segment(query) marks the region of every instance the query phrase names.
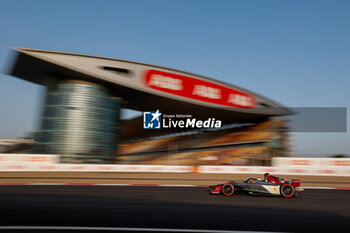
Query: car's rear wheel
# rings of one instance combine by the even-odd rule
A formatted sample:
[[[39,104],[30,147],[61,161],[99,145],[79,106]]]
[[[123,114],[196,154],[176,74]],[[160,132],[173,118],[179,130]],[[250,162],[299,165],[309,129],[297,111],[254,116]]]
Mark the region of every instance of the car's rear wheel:
[[[222,193],[227,196],[231,196],[234,192],[234,188],[232,184],[228,183],[226,184],[224,184],[222,188]]]
[[[295,192],[295,190],[293,186],[289,184],[283,184],[280,189],[281,193],[282,196],[288,198],[293,196]]]

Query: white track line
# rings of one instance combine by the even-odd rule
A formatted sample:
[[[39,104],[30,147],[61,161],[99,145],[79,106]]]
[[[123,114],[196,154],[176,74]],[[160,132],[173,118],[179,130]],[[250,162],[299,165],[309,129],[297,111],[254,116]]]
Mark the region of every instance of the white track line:
[[[175,184],[128,184],[108,183],[57,183],[0,183],[0,186],[5,185],[15,186],[18,185],[29,185],[34,186],[39,185],[37,186],[44,185],[42,186],[48,185],[52,186],[57,185],[78,186],[130,186],[151,187],[192,187],[203,188],[207,188],[210,186],[203,185]],[[311,187],[302,187],[300,188],[306,189],[310,189],[339,190],[350,190],[350,187],[315,187],[309,186]]]
[[[27,185],[65,185],[65,183],[27,183],[29,184],[24,184]]]
[[[302,187],[300,188],[309,189],[338,189],[340,188],[326,187]]]
[[[98,184],[94,184],[92,185],[105,186],[132,186],[132,184],[117,184],[111,183],[107,184],[99,183]]]
[[[244,233],[253,232],[251,231],[242,231],[220,230],[212,230],[190,229],[184,229],[162,228],[142,228],[120,227],[80,227],[60,226],[0,226],[0,230],[64,230],[69,231],[67,230],[86,231],[125,231],[148,232],[182,232],[201,233],[199,232],[206,233],[216,232],[219,233]],[[255,232],[253,233],[273,233],[271,232],[253,231]],[[273,232],[276,233],[278,232]]]
[[[188,184],[183,185],[179,184],[181,185],[177,184],[161,184],[157,186],[170,187],[199,187],[196,185],[186,185]]]

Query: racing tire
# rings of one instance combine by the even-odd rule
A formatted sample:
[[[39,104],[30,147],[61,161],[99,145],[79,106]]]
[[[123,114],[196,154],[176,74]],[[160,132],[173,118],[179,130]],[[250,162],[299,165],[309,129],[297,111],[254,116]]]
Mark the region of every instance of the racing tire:
[[[292,197],[293,195],[294,197],[295,191],[295,190],[293,186],[289,184],[283,184],[282,186],[281,184],[280,191],[282,196],[288,198]]]
[[[231,196],[234,192],[234,186],[232,184],[228,183],[226,184],[224,184],[222,188],[222,193],[227,196]]]

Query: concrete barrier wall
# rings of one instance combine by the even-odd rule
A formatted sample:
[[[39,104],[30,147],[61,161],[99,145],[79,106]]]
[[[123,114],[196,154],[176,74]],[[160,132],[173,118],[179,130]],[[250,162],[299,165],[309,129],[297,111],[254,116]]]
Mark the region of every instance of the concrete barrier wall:
[[[297,167],[299,166],[291,167],[276,167],[254,166],[199,166],[199,173],[221,173],[244,174],[259,174],[270,173],[274,174],[297,175],[313,175],[320,176],[318,175],[335,176],[350,176],[350,168],[343,168],[321,167]]]
[[[309,158],[287,157],[274,157],[276,158],[272,158],[272,166],[277,167],[335,167],[333,168],[342,167],[350,167],[350,158]]]
[[[28,164],[26,165],[33,164],[54,164],[59,162],[59,156],[57,155],[37,154],[0,154],[0,165],[3,164]]]
[[[210,173],[215,174],[225,173],[230,174],[234,173],[239,174],[263,174],[267,172],[274,174],[297,175],[350,176],[350,159],[315,158],[273,158],[273,166],[269,167],[263,166],[184,166],[158,165],[129,165],[107,164],[103,165],[93,164],[62,164],[58,163],[59,159],[58,155],[21,154],[0,154],[0,172],[23,171],[39,171],[48,172],[48,171],[57,172],[126,172],[179,173]]]

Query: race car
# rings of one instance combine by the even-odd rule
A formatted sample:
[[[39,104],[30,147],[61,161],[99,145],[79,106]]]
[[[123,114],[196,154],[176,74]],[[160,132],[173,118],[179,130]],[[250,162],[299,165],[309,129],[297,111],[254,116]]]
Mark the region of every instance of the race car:
[[[222,194],[228,196],[230,196],[236,193],[246,193],[254,195],[273,195],[280,196],[288,198],[295,196],[299,196],[303,190],[300,186],[301,184],[301,180],[296,180],[294,179],[288,182],[282,178],[270,175],[269,173],[264,173],[264,180],[261,179],[251,178],[246,179],[243,183],[239,183],[234,181],[227,182],[227,183],[210,186],[211,190],[210,194]]]

